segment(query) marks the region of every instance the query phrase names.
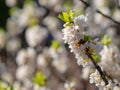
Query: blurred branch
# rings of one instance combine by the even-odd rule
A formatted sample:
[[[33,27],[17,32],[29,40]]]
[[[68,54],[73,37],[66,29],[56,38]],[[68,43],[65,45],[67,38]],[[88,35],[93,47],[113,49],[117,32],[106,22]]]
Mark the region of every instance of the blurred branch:
[[[112,18],[112,17],[105,14],[100,11],[101,10],[96,9],[96,12],[107,18],[113,22],[119,25],[120,25],[120,22],[117,21]],[[85,7],[90,7],[91,5],[85,1],[83,0],[79,0],[85,5],[87,6]]]
[[[119,3],[120,5],[120,0],[115,0],[116,4],[116,6],[120,11],[120,6]]]

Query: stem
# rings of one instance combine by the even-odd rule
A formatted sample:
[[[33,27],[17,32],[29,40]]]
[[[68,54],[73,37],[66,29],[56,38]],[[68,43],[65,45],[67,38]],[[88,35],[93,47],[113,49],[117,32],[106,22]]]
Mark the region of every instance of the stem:
[[[106,79],[106,75],[102,70],[100,66],[95,62],[93,58],[89,52],[88,48],[85,49],[88,51],[86,54],[91,60],[95,68],[96,68],[104,82],[105,82],[105,86],[106,85],[108,84],[108,80]]]

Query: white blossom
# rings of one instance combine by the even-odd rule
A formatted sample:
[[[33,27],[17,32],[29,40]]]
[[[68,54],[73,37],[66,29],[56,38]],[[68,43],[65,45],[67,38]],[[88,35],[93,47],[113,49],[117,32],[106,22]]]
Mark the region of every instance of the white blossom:
[[[77,61],[79,65],[81,65],[85,67],[86,65],[90,64],[88,56],[84,53],[85,49],[89,47],[94,50],[94,51],[98,56],[101,49],[102,49],[102,45],[98,42],[98,39],[93,40],[93,42],[86,42],[83,44],[79,41],[82,40],[83,40],[85,35],[88,34],[87,25],[87,17],[86,17],[82,15],[81,16],[75,17],[74,22],[74,24],[71,23],[70,26],[67,27],[62,30],[64,35],[63,40],[64,38],[65,43],[68,43],[69,44],[69,48],[72,50],[70,51],[74,53],[76,58],[78,61]]]
[[[17,53],[16,62],[19,66],[27,64],[32,65],[34,65],[36,55],[36,51],[32,48],[28,48],[26,49],[22,49]]]
[[[105,84],[100,75],[98,71],[96,70],[95,72],[91,74],[89,78],[90,78],[89,82],[90,80],[90,83],[95,83],[97,87],[98,86],[105,86]]]
[[[34,47],[41,43],[41,41],[42,43],[44,39],[48,37],[47,36],[48,33],[46,29],[41,27],[37,25],[38,26],[34,26],[32,27],[27,29],[26,33],[26,37],[27,43],[30,45],[28,46]]]
[[[29,79],[32,75],[34,71],[34,68],[27,65],[23,65],[23,66],[18,67],[16,71],[16,78],[19,80],[24,81],[25,79]]]
[[[19,38],[14,38],[10,40],[7,42],[7,43],[6,47],[7,51],[11,52],[14,51],[12,52],[19,50],[21,46],[21,42]]]
[[[120,73],[120,64],[119,66],[120,60],[120,53],[118,47],[117,47],[113,45],[107,45],[109,46],[104,46],[103,50],[100,52],[101,57],[101,61],[100,64],[107,73],[109,73],[110,76],[115,77],[118,79],[120,79],[116,77],[119,77]]]
[[[112,89],[115,90],[120,90],[120,86],[116,86]]]
[[[87,66],[83,68],[82,71],[82,78],[87,79],[88,79],[90,74],[94,72],[95,69],[94,68],[90,66]]]
[[[65,89],[68,90],[75,90],[75,84],[77,84],[73,81],[69,82],[66,82],[64,85]]]
[[[10,7],[12,7],[16,5],[17,1],[18,0],[4,0],[6,1],[6,5]]]
[[[43,54],[39,54],[37,58],[37,63],[38,67],[46,67],[47,65],[47,60],[45,59],[47,59],[45,55]]]

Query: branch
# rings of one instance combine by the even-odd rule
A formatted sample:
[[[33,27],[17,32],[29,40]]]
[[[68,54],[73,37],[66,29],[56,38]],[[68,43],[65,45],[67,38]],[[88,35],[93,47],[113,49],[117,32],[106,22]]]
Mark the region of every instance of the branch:
[[[107,81],[106,75],[102,70],[100,66],[95,62],[93,58],[89,52],[89,49],[87,47],[86,50],[87,51],[86,54],[90,59],[92,62],[95,68],[96,68],[104,82],[105,82],[105,85],[109,84],[108,83],[108,79]]]
[[[120,22],[119,22],[115,20],[111,17],[101,12],[100,10],[96,9],[96,12],[100,14],[113,22],[119,25],[120,25]],[[91,5],[83,0],[79,0],[85,5],[87,6],[85,7],[90,7]]]

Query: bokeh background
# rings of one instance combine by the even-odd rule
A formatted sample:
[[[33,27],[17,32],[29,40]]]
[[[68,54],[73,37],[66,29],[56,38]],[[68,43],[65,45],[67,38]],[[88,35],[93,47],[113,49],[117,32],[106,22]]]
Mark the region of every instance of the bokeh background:
[[[64,22],[63,22],[57,17],[62,11],[66,11],[71,8],[75,13],[76,16],[83,14],[88,17],[89,30],[92,35],[92,39],[97,37],[101,39],[105,34],[112,38],[112,42],[120,48],[120,39],[119,41],[120,35],[120,0],[85,0],[89,5],[85,4],[82,0],[0,0],[0,90],[57,90],[99,90],[94,84],[89,84],[88,80],[88,76],[87,69],[82,71],[82,67],[77,65],[76,60],[74,56],[70,51],[67,44],[64,44],[62,30]]]

